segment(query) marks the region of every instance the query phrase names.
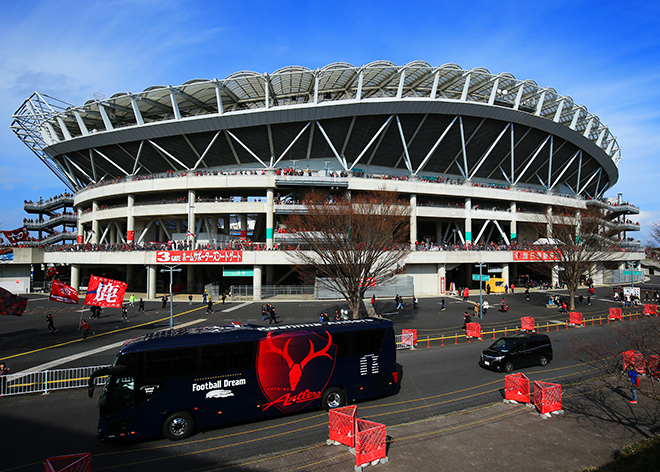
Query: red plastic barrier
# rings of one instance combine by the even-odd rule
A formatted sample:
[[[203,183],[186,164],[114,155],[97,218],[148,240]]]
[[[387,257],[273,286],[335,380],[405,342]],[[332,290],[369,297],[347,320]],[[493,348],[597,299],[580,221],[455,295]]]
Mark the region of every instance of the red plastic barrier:
[[[648,371],[650,375],[657,379],[660,378],[660,355],[650,355],[648,358]]]
[[[91,459],[92,461],[91,453],[83,453],[81,454],[77,454],[53,457],[46,459],[44,472],[87,472],[91,471]]]
[[[344,407],[336,408],[329,410],[329,439],[335,441],[352,448],[355,447],[355,441],[356,415],[357,405],[351,405]]]
[[[530,317],[522,317],[521,320],[521,329],[524,331],[533,331],[535,330],[534,323],[535,322],[534,318]]]
[[[542,382],[538,381],[534,381],[534,404],[541,414],[545,414],[560,410],[561,410],[561,385],[557,384]]]
[[[633,365],[638,373],[642,374],[646,373],[644,357],[642,353],[632,350],[622,352],[623,362],[623,370],[626,371],[629,365]]]
[[[382,459],[386,457],[386,425],[363,420],[358,418],[356,421],[356,437],[355,446],[356,462],[358,467],[362,466],[378,459]]]
[[[530,387],[530,381],[523,373],[516,373],[516,374],[505,375],[505,399],[512,400],[523,403],[530,403],[531,394]]]
[[[609,308],[609,314],[608,318],[611,320],[622,320],[622,312],[621,308]]]
[[[415,329],[402,329],[402,334],[412,334],[413,336],[413,346],[417,344],[417,330]]]
[[[481,328],[480,324],[475,322],[470,322],[472,323],[467,323],[466,328],[466,336],[469,338],[481,338]]]
[[[647,315],[657,315],[657,305],[645,304],[644,307],[644,314]]]
[[[569,323],[576,325],[583,325],[583,314],[578,312],[570,312],[569,317]]]

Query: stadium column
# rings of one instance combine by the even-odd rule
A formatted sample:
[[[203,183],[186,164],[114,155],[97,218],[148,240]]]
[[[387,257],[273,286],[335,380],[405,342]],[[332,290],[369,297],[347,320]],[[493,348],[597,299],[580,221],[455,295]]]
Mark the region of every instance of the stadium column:
[[[546,210],[546,238],[549,240],[553,239],[552,217],[552,206],[549,205]],[[550,241],[547,242],[550,243]]]
[[[255,264],[253,272],[253,300],[257,301],[262,299],[262,287],[261,283],[262,277],[262,267]]]
[[[502,277],[505,281],[505,285],[510,285],[509,280],[509,265],[507,264],[503,264],[502,267],[502,272],[501,279]]]
[[[135,237],[135,223],[133,213],[134,199],[134,195],[127,195],[127,218],[126,223],[127,227],[126,236],[126,240],[128,244],[133,244]]]
[[[511,221],[510,226],[510,237],[511,241],[512,241],[517,238],[517,205],[515,201],[512,201],[510,204]]]
[[[77,210],[77,243],[79,244],[83,244],[84,242],[84,228],[81,221],[82,215],[82,208],[79,207]]]
[[[157,275],[156,270],[156,265],[147,265],[147,299],[156,299],[156,279]]]
[[[92,201],[92,231],[91,244],[98,244],[99,238],[99,224],[97,219],[98,203],[97,201]]]
[[[436,245],[438,245],[442,244],[443,233],[442,232],[442,223],[439,219],[437,222],[436,220],[436,236],[435,241],[436,239]]]
[[[71,286],[77,290],[79,289],[80,283],[80,266],[77,264],[73,264],[71,265],[70,276],[70,280]]]
[[[195,190],[188,190],[188,223],[187,234],[186,239],[194,242],[195,234],[195,204],[196,194]]]
[[[116,244],[118,239],[117,234],[116,227],[115,225],[111,223],[110,230],[110,238],[109,243],[112,244]],[[106,243],[108,242],[106,241],[105,241]]]
[[[411,250],[416,250],[417,234],[417,194],[411,194],[410,197],[410,238]]]
[[[218,225],[218,216],[216,215],[212,215],[211,218],[211,233],[210,237],[213,249],[217,247]]]
[[[465,238],[466,244],[471,244],[472,240],[472,228],[471,213],[472,207],[471,202],[471,198],[465,198]]]
[[[188,265],[187,268],[187,292],[192,294],[195,290],[195,269],[194,265]]]
[[[273,249],[274,213],[274,206],[273,202],[274,198],[274,190],[271,188],[267,188],[266,214],[266,241],[267,249]]]

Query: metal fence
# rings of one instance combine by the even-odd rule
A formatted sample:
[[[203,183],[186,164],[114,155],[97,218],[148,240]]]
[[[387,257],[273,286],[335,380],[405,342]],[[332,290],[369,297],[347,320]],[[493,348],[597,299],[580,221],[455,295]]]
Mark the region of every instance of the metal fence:
[[[37,372],[23,372],[4,376],[0,376],[0,395],[15,395],[33,393],[47,393],[53,390],[87,387],[90,375],[97,370],[105,366],[92,366],[90,367],[85,367],[66,369],[49,370]],[[104,385],[107,378],[107,376],[96,378],[95,385]]]
[[[406,334],[395,335],[396,350],[405,349],[414,349],[414,337],[413,333],[404,333]]]
[[[261,296],[263,300],[270,299],[303,300],[311,300],[315,299],[315,286],[284,285],[262,285]],[[233,285],[231,288],[231,301],[246,301],[254,299],[253,285]]]

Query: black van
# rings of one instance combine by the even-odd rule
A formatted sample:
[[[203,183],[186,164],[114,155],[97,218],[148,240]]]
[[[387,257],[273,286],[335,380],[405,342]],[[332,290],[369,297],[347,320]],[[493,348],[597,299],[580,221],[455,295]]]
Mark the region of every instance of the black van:
[[[551,342],[547,335],[539,334],[522,334],[508,336],[498,339],[488,348],[481,353],[480,366],[494,370],[503,371],[509,373],[515,369],[529,366],[538,365],[544,366],[553,359],[553,354]]]

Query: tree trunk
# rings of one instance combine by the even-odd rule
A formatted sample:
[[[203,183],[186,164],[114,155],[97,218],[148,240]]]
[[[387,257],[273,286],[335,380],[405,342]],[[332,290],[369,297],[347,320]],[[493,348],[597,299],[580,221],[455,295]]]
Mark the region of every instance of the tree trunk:
[[[353,319],[359,319],[360,317],[360,310],[361,300],[348,300],[349,308],[350,311],[351,309]]]

